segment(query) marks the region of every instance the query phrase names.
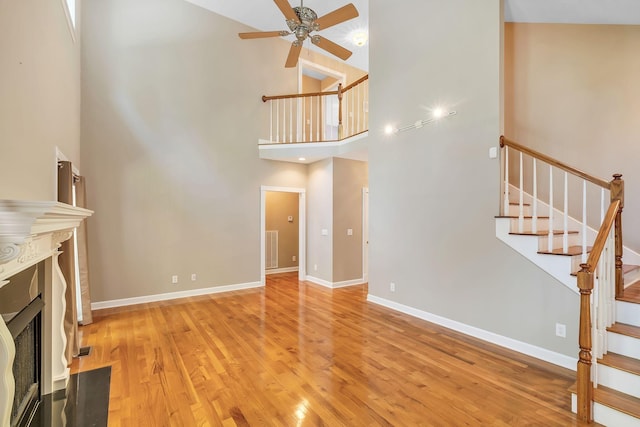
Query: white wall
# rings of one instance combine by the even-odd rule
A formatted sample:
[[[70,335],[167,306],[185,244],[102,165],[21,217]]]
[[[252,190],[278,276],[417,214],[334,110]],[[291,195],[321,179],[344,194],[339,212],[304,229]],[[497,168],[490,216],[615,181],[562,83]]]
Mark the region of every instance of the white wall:
[[[74,42],[64,10],[64,2],[57,0],[0,1],[0,158],[2,162],[0,169],[0,199],[56,200],[56,145],[76,166],[80,167],[80,80],[79,43]]]
[[[498,241],[495,236],[494,215],[498,214],[499,180],[499,162],[488,158],[488,148],[497,145],[500,132],[501,27],[500,0],[445,0],[410,1],[403,8],[392,2],[374,2],[370,3],[371,53],[369,167],[370,203],[370,294],[518,340],[576,357],[578,299],[572,292]],[[403,127],[428,116],[428,110],[438,104],[457,110],[458,114],[441,122],[393,136],[383,135],[382,130],[388,122]],[[567,324],[567,339],[555,338],[555,322]],[[396,282],[396,293],[389,292],[389,282]]]

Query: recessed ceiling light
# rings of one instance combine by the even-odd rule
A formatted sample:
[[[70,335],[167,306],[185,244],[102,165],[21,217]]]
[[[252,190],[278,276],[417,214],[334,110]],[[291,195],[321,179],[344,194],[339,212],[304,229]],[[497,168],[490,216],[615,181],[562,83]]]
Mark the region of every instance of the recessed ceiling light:
[[[304,161],[307,159],[303,157],[299,157],[298,160],[300,161]]]

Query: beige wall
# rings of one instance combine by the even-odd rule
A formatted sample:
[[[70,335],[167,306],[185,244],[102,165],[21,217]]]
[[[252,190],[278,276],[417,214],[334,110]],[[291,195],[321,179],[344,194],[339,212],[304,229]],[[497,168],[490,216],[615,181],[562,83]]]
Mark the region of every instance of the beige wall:
[[[306,188],[306,166],[258,159],[257,148],[260,127],[256,123],[266,111],[260,97],[265,93],[293,93],[297,90],[296,72],[282,67],[288,51],[288,44],[240,40],[236,34],[249,28],[181,0],[86,0],[83,9],[85,27],[82,68],[82,165],[89,184],[88,205],[97,212],[89,225],[93,300],[101,301],[218,286],[260,282],[260,185]],[[171,275],[179,275],[179,284],[171,284]],[[197,282],[189,280],[192,273],[197,273]]]
[[[265,204],[266,214],[265,222],[266,230],[278,230],[278,268],[298,267],[299,221],[299,194],[286,192],[266,192]],[[290,215],[292,217],[292,221],[287,220]],[[295,256],[295,261],[291,258]]]
[[[368,186],[368,171],[366,162],[357,161],[338,158],[334,158],[333,171],[333,283],[359,279],[363,278],[362,251],[363,188]],[[347,233],[348,229],[352,229],[352,236]]]
[[[507,24],[505,42],[505,134],[510,138],[608,181],[613,173],[622,173],[626,183],[624,218],[624,243],[636,251],[640,251],[640,222],[633,219],[640,216],[640,168],[636,165],[640,155],[640,119],[640,26],[603,25],[531,24]],[[570,194],[570,201],[577,202],[577,190]]]
[[[0,199],[56,200],[56,145],[76,166],[80,167],[80,80],[79,43],[73,39],[65,13],[63,2],[59,0],[0,1],[0,157],[2,164],[0,171]]]
[[[504,336],[575,357],[577,352],[578,296],[495,238],[494,216],[498,214],[499,162],[488,158],[488,149],[497,145],[500,133],[501,17],[499,0],[411,1],[411,13],[391,2],[370,2],[371,49],[370,54],[370,110],[369,157],[370,223],[369,294],[396,302]],[[387,124],[408,125],[423,117],[427,108],[439,103],[456,110],[458,114],[440,123],[386,137],[380,130]],[[567,325],[567,339],[560,339],[554,335],[556,321]],[[396,284],[396,293],[390,292],[390,281]]]
[[[307,219],[307,275],[329,282],[333,280],[333,169],[333,159],[325,159],[309,165],[308,170]],[[322,229],[327,229],[327,235],[322,235]]]

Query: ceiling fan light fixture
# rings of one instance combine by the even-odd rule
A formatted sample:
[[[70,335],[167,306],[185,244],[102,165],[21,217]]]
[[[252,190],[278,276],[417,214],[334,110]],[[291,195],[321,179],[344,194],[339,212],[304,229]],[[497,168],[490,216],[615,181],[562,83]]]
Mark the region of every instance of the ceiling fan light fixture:
[[[367,43],[368,39],[368,34],[366,30],[356,30],[351,33],[351,37],[350,38],[352,43],[357,46],[360,47],[364,46]]]

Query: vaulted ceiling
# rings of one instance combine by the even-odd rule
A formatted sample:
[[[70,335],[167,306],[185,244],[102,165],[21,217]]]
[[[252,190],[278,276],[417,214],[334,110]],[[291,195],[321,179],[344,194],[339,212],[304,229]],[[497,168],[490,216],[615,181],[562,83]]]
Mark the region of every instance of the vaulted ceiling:
[[[640,24],[640,0],[504,0],[505,20],[509,22],[583,23],[614,24]],[[240,1],[224,0],[186,0],[261,31],[286,30],[285,20],[278,8],[272,0],[244,0]],[[350,35],[355,31],[368,28],[369,0],[304,0],[304,6],[309,7],[321,16],[338,8],[349,2],[353,3],[359,12],[359,17],[323,31],[323,36],[352,50],[353,54],[347,63],[364,70],[368,70],[368,43],[361,47],[356,46],[351,42]],[[409,9],[412,0],[406,1],[398,2],[399,6]],[[299,6],[299,0],[290,0],[291,6]],[[316,49],[310,42],[307,46]]]

